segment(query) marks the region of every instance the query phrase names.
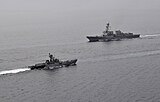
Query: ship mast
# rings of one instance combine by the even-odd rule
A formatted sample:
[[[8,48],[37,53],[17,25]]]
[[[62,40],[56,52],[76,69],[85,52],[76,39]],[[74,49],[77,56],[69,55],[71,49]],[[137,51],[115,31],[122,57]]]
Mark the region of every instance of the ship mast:
[[[105,31],[102,33],[107,34],[108,34],[108,32],[110,28],[110,24],[108,23],[107,23]]]
[[[106,33],[108,33],[109,29],[109,25],[111,24],[107,23],[106,28]]]

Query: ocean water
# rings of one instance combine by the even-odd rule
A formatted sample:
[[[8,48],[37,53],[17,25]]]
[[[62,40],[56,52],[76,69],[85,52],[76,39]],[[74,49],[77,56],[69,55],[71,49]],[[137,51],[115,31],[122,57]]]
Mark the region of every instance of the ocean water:
[[[160,15],[159,12],[151,12],[143,11],[131,13],[128,13],[124,12],[113,12],[108,15],[100,13],[89,15],[82,14],[68,15],[52,18],[53,16],[46,13],[46,16],[37,13],[31,18],[27,18],[26,14],[17,13],[22,16],[18,18],[13,14],[9,13],[3,13],[6,15],[11,15],[15,19],[7,18],[9,23],[4,21],[0,25],[0,67],[0,101],[3,102],[156,102],[160,101],[160,62],[160,28],[159,30],[160,23],[158,19]],[[125,39],[121,41],[103,42],[97,42],[89,43],[85,37],[88,35],[100,35],[105,27],[106,22],[106,18],[109,19],[113,30],[118,29],[122,29],[122,31],[140,33],[142,38],[132,39]],[[45,70],[30,70],[26,67],[35,63],[44,62],[48,57],[48,53],[52,53],[56,57],[62,60],[78,58],[77,66],[73,66],[49,71]]]

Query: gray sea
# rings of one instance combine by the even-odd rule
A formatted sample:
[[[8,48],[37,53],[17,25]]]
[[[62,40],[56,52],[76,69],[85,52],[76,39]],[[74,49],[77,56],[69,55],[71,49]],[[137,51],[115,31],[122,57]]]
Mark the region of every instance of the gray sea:
[[[71,13],[53,15],[52,13],[46,12],[42,13],[36,12],[2,12],[0,19],[3,21],[0,24],[0,102],[159,102],[160,100],[160,19],[159,21],[160,15],[159,11],[154,11],[154,12],[146,10],[135,12],[120,11],[116,10],[113,12],[104,13],[103,11],[99,12],[91,12],[88,14],[87,12],[70,14]],[[113,30],[119,29],[125,32],[132,32],[141,34],[141,38],[133,39],[125,39],[120,41],[104,42],[97,42],[89,43],[85,36],[90,35],[101,35],[108,20],[111,25]],[[53,70],[30,70],[26,67],[35,63],[44,62],[48,57],[48,53],[52,53],[56,57],[62,60],[73,59],[77,58],[78,60],[77,65]]]

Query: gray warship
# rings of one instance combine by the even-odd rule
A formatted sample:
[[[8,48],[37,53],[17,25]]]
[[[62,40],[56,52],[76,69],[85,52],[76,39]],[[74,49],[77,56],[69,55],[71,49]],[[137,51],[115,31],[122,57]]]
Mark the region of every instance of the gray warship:
[[[126,39],[139,38],[140,36],[140,34],[127,33],[123,33],[123,32],[119,30],[115,31],[115,34],[114,32],[110,30],[110,25],[111,24],[107,23],[105,31],[103,31],[103,34],[99,36],[87,36],[87,37],[90,43],[91,42],[106,41],[118,41],[122,39]]]
[[[51,70],[64,67],[75,66],[77,61],[77,59],[62,61],[61,61],[58,59],[54,57],[53,56],[53,55],[49,53],[49,56],[50,60],[46,60],[46,62],[42,63],[34,64],[36,65],[28,66],[28,68],[30,68],[32,70],[38,69],[40,70],[44,69],[42,70]]]

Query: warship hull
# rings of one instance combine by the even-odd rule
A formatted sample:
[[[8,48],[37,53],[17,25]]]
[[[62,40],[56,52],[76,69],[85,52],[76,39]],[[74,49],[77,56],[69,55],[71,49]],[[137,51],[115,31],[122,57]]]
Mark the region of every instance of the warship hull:
[[[139,38],[140,36],[140,34],[134,34],[136,35],[124,36],[116,36],[116,35],[111,37],[107,36],[108,37],[102,36],[87,36],[87,37],[89,41],[89,42],[93,42],[104,41],[119,41],[121,39],[126,39]]]
[[[49,64],[43,63],[39,63],[32,66],[28,66],[28,68],[30,68],[32,70],[39,69],[40,70],[45,69],[43,70],[48,70],[60,68],[65,67],[72,66],[76,65],[77,59],[73,59],[73,60],[62,61],[58,63],[53,63],[55,64],[51,63]]]

